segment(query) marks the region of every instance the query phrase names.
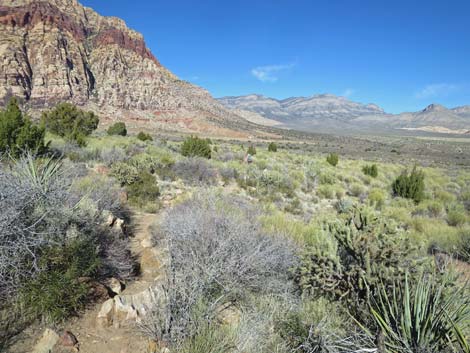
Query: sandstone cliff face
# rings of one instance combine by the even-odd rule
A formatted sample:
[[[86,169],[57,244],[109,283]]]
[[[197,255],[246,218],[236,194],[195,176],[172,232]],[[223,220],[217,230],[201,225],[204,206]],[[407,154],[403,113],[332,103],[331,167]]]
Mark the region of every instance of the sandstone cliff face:
[[[118,18],[102,17],[91,9],[82,6],[75,0],[0,0],[0,103],[13,95],[24,98],[31,109],[47,107],[64,100],[71,101],[79,105],[91,107],[106,113],[112,119],[154,120],[162,124],[175,123],[178,128],[194,129],[193,119],[205,118],[222,122],[227,119],[244,122],[242,118],[226,109],[212,98],[207,91],[180,80],[160,64],[147,47],[141,34],[127,28],[124,22]]]

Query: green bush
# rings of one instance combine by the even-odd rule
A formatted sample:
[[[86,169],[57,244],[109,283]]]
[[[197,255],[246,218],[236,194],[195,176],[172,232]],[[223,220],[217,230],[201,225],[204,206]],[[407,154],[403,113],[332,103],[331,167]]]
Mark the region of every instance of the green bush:
[[[405,198],[411,199],[418,203],[424,199],[424,191],[425,187],[424,178],[424,174],[421,170],[420,172],[415,166],[410,174],[405,170],[400,176],[396,178],[392,185],[392,189],[395,196],[399,196]]]
[[[137,180],[127,186],[128,195],[130,203],[140,207],[146,206],[145,205],[150,202],[156,202],[159,195],[160,195],[160,191],[155,178],[153,175],[146,171],[140,173]]]
[[[381,209],[384,204],[386,199],[386,195],[384,191],[380,189],[375,188],[370,191],[368,197],[369,200],[375,207]]]
[[[181,147],[181,155],[188,157],[200,157],[210,159],[211,157],[211,149],[210,145],[209,140],[205,139],[201,139],[196,136],[191,136],[186,138],[183,143]]]
[[[464,225],[467,221],[467,217],[466,212],[463,206],[464,205],[456,204],[448,208],[447,213],[447,221],[449,225],[454,226],[460,226]]]
[[[349,192],[352,196],[359,197],[365,193],[365,189],[364,186],[358,183],[353,183],[350,188]]]
[[[274,142],[270,142],[268,146],[268,151],[271,152],[277,152],[277,146]]]
[[[124,122],[117,122],[109,127],[107,130],[107,134],[109,135],[113,135],[126,136],[127,134],[127,130],[126,126]]]
[[[153,139],[151,135],[143,132],[139,132],[137,135],[137,139],[138,139],[145,142],[146,141],[153,141]]]
[[[111,170],[111,175],[119,181],[122,186],[131,184],[138,180],[139,176],[139,170],[134,166],[132,166],[124,162],[117,162],[112,165]]]
[[[362,169],[362,170],[364,174],[372,177],[375,178],[378,176],[378,168],[376,164],[371,164],[373,165],[365,165]]]
[[[248,154],[254,156],[252,155],[256,155],[257,151],[256,153],[256,149],[255,146],[251,145],[250,145],[247,151]]]
[[[97,251],[96,245],[93,241],[81,240],[77,239],[68,244],[48,248],[43,251],[37,265],[44,270],[24,285],[20,292],[20,302],[33,317],[41,317],[49,323],[57,323],[75,313],[84,306],[89,290],[87,283],[79,279],[91,276],[98,269],[100,262]]]
[[[42,113],[42,121],[45,125],[47,130],[54,134],[75,142],[80,146],[84,146],[86,144],[85,137],[90,135],[93,131],[97,129],[99,122],[99,118],[92,112],[85,112],[74,105],[70,103],[59,103],[54,109]]]
[[[335,153],[331,153],[327,156],[326,160],[329,164],[333,166],[337,166],[337,165],[339,161],[339,156]]]
[[[27,117],[25,117],[19,108],[17,100],[13,97],[7,105],[6,109],[0,112],[0,153],[9,152],[14,158],[25,152],[30,151],[36,154],[42,154],[48,149],[44,142],[45,132],[44,128],[33,124],[31,120]]]

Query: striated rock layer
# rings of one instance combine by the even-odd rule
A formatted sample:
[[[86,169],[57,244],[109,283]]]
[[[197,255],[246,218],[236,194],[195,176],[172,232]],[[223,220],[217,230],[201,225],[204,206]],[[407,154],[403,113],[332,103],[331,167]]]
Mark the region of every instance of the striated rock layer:
[[[121,19],[110,17],[102,17],[91,9],[84,7],[75,0],[0,0],[0,103],[13,95],[24,98],[27,106],[33,111],[67,100],[100,112],[111,120],[122,120],[137,124],[147,124],[157,128],[168,126],[180,130],[205,130],[215,125],[220,133],[248,123],[244,119],[219,104],[204,90],[179,79],[160,64],[147,47],[141,34],[129,29]]]

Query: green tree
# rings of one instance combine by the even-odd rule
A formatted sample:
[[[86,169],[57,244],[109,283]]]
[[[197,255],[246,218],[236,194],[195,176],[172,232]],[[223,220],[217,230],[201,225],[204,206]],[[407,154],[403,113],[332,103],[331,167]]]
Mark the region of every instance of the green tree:
[[[85,137],[90,135],[93,131],[97,129],[99,122],[99,118],[92,112],[86,112],[80,109],[73,104],[64,102],[59,104],[53,109],[43,113],[42,120],[48,130],[55,134],[77,143],[81,146],[85,145]]]
[[[206,139],[201,139],[196,136],[191,136],[186,138],[182,145],[181,150],[182,155],[188,157],[201,157],[209,159],[211,158],[211,150],[209,141]]]
[[[16,98],[12,98],[4,111],[0,111],[0,152],[8,152],[14,157],[18,156],[25,151],[31,151],[40,154],[44,153],[48,149],[44,142],[45,132],[44,128],[33,124],[29,118],[24,116],[20,109]]]
[[[127,134],[127,130],[126,126],[124,122],[117,122],[109,127],[107,130],[107,134],[109,135],[113,135],[126,136]]]

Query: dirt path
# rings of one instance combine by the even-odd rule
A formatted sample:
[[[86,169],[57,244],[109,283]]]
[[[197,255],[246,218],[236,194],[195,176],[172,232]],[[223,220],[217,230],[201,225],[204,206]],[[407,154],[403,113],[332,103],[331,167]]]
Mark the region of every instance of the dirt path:
[[[85,311],[80,317],[71,319],[55,330],[67,330],[73,333],[78,340],[80,352],[87,353],[144,353],[148,351],[149,343],[148,339],[140,335],[133,323],[114,322],[110,327],[97,324],[97,317],[103,303],[97,303]],[[152,247],[150,227],[159,216],[154,214],[136,213],[134,220],[134,235],[131,240],[131,249],[134,255],[139,259],[141,266],[141,275],[134,281],[129,284],[120,295],[124,297],[138,294],[148,289],[162,274],[161,264],[158,260],[158,251]],[[46,327],[41,325],[34,325],[21,334],[14,345],[7,351],[13,353],[30,353]]]

